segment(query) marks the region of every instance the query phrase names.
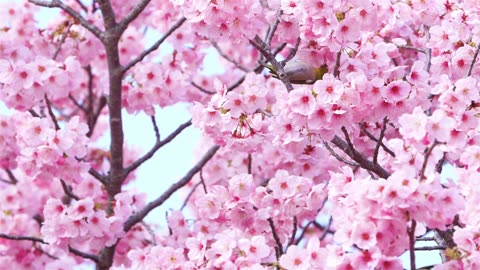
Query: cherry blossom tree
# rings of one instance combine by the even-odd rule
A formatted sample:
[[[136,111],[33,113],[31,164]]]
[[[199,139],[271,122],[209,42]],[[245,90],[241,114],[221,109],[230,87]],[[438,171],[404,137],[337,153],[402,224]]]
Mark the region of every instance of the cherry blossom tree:
[[[95,264],[97,269],[386,269],[417,268],[416,259],[429,249],[441,254],[434,269],[480,269],[480,168],[479,91],[480,67],[476,64],[480,45],[480,8],[477,1],[425,0],[392,1],[374,0],[125,0],[20,0],[2,4],[0,8],[0,99],[13,112],[0,118],[0,238],[0,265],[13,269],[69,269],[82,264]],[[166,190],[151,201],[133,189],[137,169],[191,125],[204,134],[196,154],[196,163]],[[152,148],[144,154],[128,146],[121,110],[131,114],[144,113],[151,117]],[[180,103],[190,104],[192,118],[167,135],[158,128],[155,110]],[[153,210],[163,205],[176,191],[186,198],[161,221],[159,229],[143,220]],[[298,81],[287,67],[295,61],[313,69],[323,67],[321,76],[310,81]],[[204,73],[205,57],[212,49],[217,51],[219,75]],[[47,7],[60,12],[40,28],[34,15]],[[109,136],[109,148],[104,148],[96,142],[103,136]],[[446,166],[454,172],[449,176],[441,173]],[[174,47],[170,52],[161,50],[167,43]],[[431,245],[422,248],[418,243],[428,241]],[[398,258],[407,253],[408,263]]]

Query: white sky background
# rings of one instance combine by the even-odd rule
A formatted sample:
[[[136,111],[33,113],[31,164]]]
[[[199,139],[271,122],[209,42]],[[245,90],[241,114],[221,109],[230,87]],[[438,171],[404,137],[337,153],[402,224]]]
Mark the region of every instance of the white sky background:
[[[141,192],[145,192],[148,197],[147,201],[152,201],[160,195],[188,171],[198,159],[193,156],[193,152],[196,147],[200,137],[200,131],[191,126],[186,129],[174,140],[159,150],[150,160],[145,163],[136,171],[137,179],[128,188],[133,188]],[[125,141],[129,147],[140,149],[140,155],[146,152],[155,144],[155,136],[150,117],[142,113],[131,115],[123,111]],[[164,109],[156,108],[156,116],[161,138],[165,138],[181,124],[191,118],[187,104],[179,104]],[[170,209],[179,209],[183,202],[183,197],[177,192],[162,206],[154,210],[146,217],[147,221],[165,226],[165,213]],[[417,267],[435,264],[439,262],[439,256],[437,251],[417,251]],[[207,57],[204,72],[208,74],[216,73],[215,59],[220,56],[213,49]],[[36,18],[43,25],[46,19],[58,15],[58,10],[43,8]],[[409,255],[407,251],[402,257],[405,269],[409,269]],[[152,43],[160,36],[149,31],[148,41]],[[100,141],[108,150],[109,135]],[[162,45],[162,52],[171,52],[172,48],[167,45]],[[8,111],[0,101],[0,113],[4,115]],[[435,245],[431,242],[421,242],[415,246]],[[446,175],[452,175],[451,169],[445,166]],[[8,0],[0,0],[0,3],[11,2]]]

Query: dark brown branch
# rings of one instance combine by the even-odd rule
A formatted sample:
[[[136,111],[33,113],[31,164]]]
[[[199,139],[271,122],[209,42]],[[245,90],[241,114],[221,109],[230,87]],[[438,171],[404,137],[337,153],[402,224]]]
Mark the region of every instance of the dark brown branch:
[[[352,145],[348,145],[347,143],[337,136],[336,136],[330,141],[339,148],[351,158],[355,161],[363,168],[372,172],[385,179],[387,179],[390,175],[390,173],[386,171],[383,167],[370,161],[362,154],[353,148],[352,149]]]
[[[440,144],[436,139],[431,146],[426,149],[426,152],[424,157],[424,161],[422,165],[422,167],[420,173],[420,181],[424,180],[426,177],[425,178],[425,173],[429,158],[432,152],[437,145]]]
[[[75,106],[85,113],[87,113],[87,109],[81,104],[70,94],[69,93],[68,97],[74,104]]]
[[[60,130],[60,127],[56,118],[53,112],[51,104],[47,96],[47,94],[45,94],[44,98],[47,106],[48,113],[52,120],[54,124],[56,130]]]
[[[61,48],[67,37],[70,31],[70,29],[73,24],[70,22],[69,21],[66,29],[64,33],[63,33],[61,38],[52,58],[54,60],[56,59],[61,50]]]
[[[295,57],[296,54],[298,50],[300,43],[301,40],[300,37],[297,37],[296,43],[294,47],[294,48],[291,49],[288,56],[287,55],[286,59],[282,60],[281,63],[286,63]]]
[[[469,67],[469,69],[467,75],[467,76],[471,76],[473,69],[474,66],[480,50],[480,44],[478,44],[476,49],[471,63]]]
[[[207,90],[199,85],[192,81],[191,84],[196,88],[202,92],[207,94],[212,95],[216,93],[216,92],[211,91]]]
[[[58,0],[45,1],[37,0],[28,0],[29,2],[39,6],[51,8],[60,8],[72,17],[79,23],[88,30],[94,35],[101,40],[103,39],[103,32],[98,28],[94,25],[90,23],[84,18],[76,11],[69,6],[63,3],[62,1]]]
[[[208,192],[205,182],[205,180],[203,176],[203,168],[202,168],[199,173],[200,180],[200,184],[201,183],[205,194],[209,193]]]
[[[90,176],[91,175],[102,183],[102,184],[106,185],[106,176],[101,174],[94,169],[92,168],[90,168],[88,172],[89,172]]]
[[[279,9],[277,12],[275,19],[271,27],[270,28],[268,33],[265,39],[265,42],[269,48],[271,46],[271,42],[276,31],[280,22],[280,18],[281,18],[283,12]],[[264,56],[266,57],[265,54]]]
[[[249,69],[243,66],[239,63],[233,59],[231,58],[226,54],[223,51],[214,40],[212,40],[210,41],[212,45],[222,57],[234,65],[239,69],[245,72],[249,72]]]
[[[410,264],[410,269],[416,269],[415,258],[415,246],[414,248],[415,242],[415,235],[416,221],[412,219],[411,224],[411,226],[407,228],[407,232],[409,239],[409,244]]]
[[[358,163],[346,160],[346,159],[340,156],[332,149],[328,143],[329,142],[324,141],[323,143],[327,150],[338,160],[348,165],[355,167],[359,167],[360,165]]]
[[[242,84],[245,79],[246,76],[244,75],[241,77],[234,83],[227,88],[227,92],[229,92],[233,90],[240,85]],[[277,55],[287,44],[286,43],[282,43],[282,45],[281,45],[273,51],[273,55]],[[264,66],[259,64],[253,69],[254,72],[258,74],[263,70]],[[213,93],[214,95],[214,92]]]
[[[448,248],[445,246],[425,246],[423,247],[417,247],[416,246],[415,251],[427,251],[440,250],[444,250]]]
[[[105,29],[111,33],[109,34],[112,34],[111,30],[115,28],[117,25],[114,11],[112,5],[109,0],[96,0],[101,11]],[[119,36],[121,35],[121,31],[116,32]],[[103,40],[102,38],[102,41],[106,41],[108,42],[109,37],[106,38],[108,39]]]
[[[44,244],[49,244],[43,240],[43,239],[35,237],[25,236],[15,236],[2,233],[0,233],[0,238],[8,239],[10,240],[23,241],[27,241],[38,242]]]
[[[270,48],[258,35],[256,36],[255,36],[254,40],[250,40],[250,44],[256,48],[266,59],[271,64],[278,75],[278,77],[286,87],[288,92],[289,91],[293,90],[293,87],[291,83],[288,78],[288,77],[283,68],[283,65],[275,59],[275,57],[270,50]]]
[[[76,0],[77,4],[81,7],[83,11],[88,12],[88,8],[80,1],[82,0]]]
[[[143,156],[124,169],[124,173],[127,175],[131,172],[137,168],[142,164],[151,158],[156,152],[158,150],[163,146],[169,143],[186,128],[190,126],[192,124],[191,119],[190,120],[181,125],[173,132],[166,138],[164,140],[158,141],[156,143],[149,152],[148,152]]]
[[[137,3],[123,19],[119,22],[119,25],[124,31],[132,21],[136,19],[139,15],[146,7],[151,1],[152,0],[142,0]]]
[[[378,157],[380,146],[383,146],[385,150],[385,148],[386,148],[382,142],[384,137],[388,119],[386,116],[383,121],[382,127],[380,133],[374,152],[373,161],[374,164],[378,164]],[[396,157],[395,156],[394,153],[392,156]]]
[[[328,233],[332,233],[333,234],[334,232],[330,230],[330,228],[332,224],[333,220],[331,216],[330,216],[329,220],[326,226],[323,231],[321,236],[319,238],[321,242],[324,239]]]
[[[191,197],[194,193],[200,184],[202,184],[201,180],[200,182],[199,182],[192,187],[192,188],[185,199],[183,204],[182,205],[180,209],[180,211],[184,211],[183,210],[186,206]]]
[[[337,52],[337,53],[335,65],[333,71],[334,71],[333,74],[334,77],[338,77],[339,75],[339,71],[341,56],[341,51]]]
[[[277,259],[279,259],[283,253],[283,246],[279,237],[276,231],[275,226],[271,217],[270,216],[267,220],[271,228],[273,237],[277,246],[276,249],[276,255]]]
[[[17,184],[18,182],[18,180],[10,169],[5,169],[6,172],[8,176],[10,181],[8,181],[12,184]]]
[[[297,218],[295,215],[293,218],[293,226],[291,236],[287,244],[287,248],[295,242],[295,238],[297,230]]]
[[[142,221],[140,222],[150,235],[152,239],[151,241],[152,245],[156,246],[157,245],[156,240],[155,233],[151,227],[152,226],[150,226],[144,221]]]
[[[99,258],[97,256],[80,251],[74,248],[72,248],[69,244],[68,248],[69,252],[80,257],[91,260],[96,263],[100,262],[99,261]]]
[[[190,182],[193,176],[202,169],[207,162],[213,157],[220,147],[221,146],[216,145],[209,149],[207,152],[197,164],[189,170],[185,176],[175,183],[166,191],[163,194],[153,201],[149,203],[141,210],[128,218],[124,225],[124,231],[127,232],[136,224],[142,220],[151,211],[161,205],[167,200],[169,199],[171,195]]]
[[[137,57],[131,61],[122,68],[122,72],[124,73],[130,69],[132,67],[141,61],[148,55],[152,52],[158,49],[159,46],[176,30],[186,21],[186,17],[183,17],[173,25],[162,37],[149,48],[144,51]]]
[[[159,129],[156,122],[155,116],[151,116],[151,119],[154,131],[155,132],[156,142],[159,142],[160,140],[160,134]]]
[[[383,136],[382,135],[380,140],[378,139],[374,136],[360,123],[359,125],[362,131],[363,132],[364,132],[367,137],[376,142],[377,142],[377,146],[381,146],[383,150],[392,156],[395,157],[395,153],[386,146],[382,141]],[[382,125],[382,130],[385,130],[382,132],[385,132],[386,127],[385,123],[383,127]]]
[[[247,159],[247,172],[248,174],[252,174],[252,154],[248,154]]]
[[[80,198],[72,192],[72,187],[67,185],[63,179],[60,179],[61,184],[64,191],[66,195],[75,200],[80,200]]]
[[[89,131],[86,136],[89,137],[91,137],[94,131],[96,124],[101,113],[103,109],[107,104],[107,99],[105,96],[101,96],[99,100],[98,106],[96,111],[93,115],[92,119],[89,125]]]

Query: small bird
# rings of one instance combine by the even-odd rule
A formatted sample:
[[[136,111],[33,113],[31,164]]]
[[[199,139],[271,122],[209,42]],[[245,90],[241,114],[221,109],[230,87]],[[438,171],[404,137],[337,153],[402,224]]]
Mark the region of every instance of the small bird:
[[[325,64],[317,68],[300,60],[293,60],[287,62],[284,66],[284,70],[288,78],[292,84],[312,84],[316,81],[322,79],[324,74],[328,72],[328,66]],[[272,65],[266,65],[273,77],[279,79],[278,73]]]

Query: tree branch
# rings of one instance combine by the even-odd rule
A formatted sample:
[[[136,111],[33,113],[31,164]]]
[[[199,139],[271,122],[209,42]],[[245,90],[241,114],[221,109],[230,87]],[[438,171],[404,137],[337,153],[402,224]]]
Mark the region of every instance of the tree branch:
[[[151,1],[152,0],[140,0],[132,9],[118,24],[121,29],[124,29],[121,31],[124,31],[132,21],[136,19],[139,15],[146,7]]]
[[[339,148],[351,158],[355,161],[363,168],[372,172],[385,179],[387,179],[390,175],[390,173],[386,171],[383,167],[370,161],[362,154],[353,148],[340,138],[339,137],[335,135],[335,137],[330,141]]]
[[[44,244],[49,244],[43,240],[43,239],[35,237],[25,236],[15,236],[2,233],[0,233],[0,238],[2,238],[12,240],[23,241],[27,241],[38,242]]]
[[[276,231],[275,226],[271,217],[270,216],[267,220],[269,224],[272,231],[273,237],[277,246],[276,251],[276,255],[277,259],[279,259],[283,253],[283,246],[278,235]]]
[[[132,67],[141,61],[149,54],[157,49],[166,39],[186,21],[186,17],[183,17],[173,25],[162,37],[149,48],[141,53],[140,55],[131,61],[122,68],[122,72],[124,73],[130,69]]]
[[[151,211],[164,203],[171,195],[190,182],[192,178],[197,172],[201,170],[206,163],[212,158],[220,147],[221,146],[216,145],[216,146],[211,147],[198,163],[188,171],[186,175],[177,182],[175,183],[166,191],[159,197],[153,201],[147,204],[143,209],[129,217],[127,221],[124,224],[124,231],[127,232],[136,224],[142,220]]]
[[[163,146],[169,143],[186,128],[190,126],[192,123],[190,118],[190,120],[181,125],[165,139],[160,141],[158,139],[156,143],[152,148],[152,149],[143,156],[124,169],[124,173],[127,175],[131,172],[137,168],[142,164],[151,158],[156,152],[158,150]]]
[[[407,227],[407,232],[409,239],[409,244],[410,264],[410,269],[416,269],[415,260],[415,246],[414,248],[415,240],[415,235],[416,221],[412,219],[410,227]]]
[[[80,257],[91,260],[96,263],[100,262],[99,261],[99,260],[98,256],[97,256],[80,251],[74,248],[72,248],[69,244],[68,248],[69,252]]]
[[[84,18],[76,11],[69,6],[65,4],[59,0],[44,1],[38,0],[28,0],[29,2],[39,6],[51,8],[60,8],[72,17],[79,23],[88,30],[95,36],[101,40],[103,40],[103,32],[98,28],[94,25],[90,23]]]

